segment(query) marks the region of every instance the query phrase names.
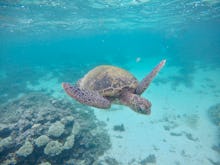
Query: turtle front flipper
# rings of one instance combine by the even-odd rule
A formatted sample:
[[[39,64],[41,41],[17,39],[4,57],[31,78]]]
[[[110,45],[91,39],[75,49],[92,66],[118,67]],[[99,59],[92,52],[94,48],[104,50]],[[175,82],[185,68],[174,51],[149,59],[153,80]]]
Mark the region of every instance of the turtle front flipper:
[[[139,83],[137,88],[136,89],[135,93],[139,95],[141,95],[148,87],[153,79],[162,68],[165,64],[166,62],[166,60],[162,60],[147,76]]]
[[[97,92],[91,91],[85,89],[81,89],[78,85],[72,85],[68,83],[62,83],[62,85],[66,93],[71,97],[83,104],[84,104],[95,107],[105,109],[110,108],[111,104],[109,100],[106,99]]]

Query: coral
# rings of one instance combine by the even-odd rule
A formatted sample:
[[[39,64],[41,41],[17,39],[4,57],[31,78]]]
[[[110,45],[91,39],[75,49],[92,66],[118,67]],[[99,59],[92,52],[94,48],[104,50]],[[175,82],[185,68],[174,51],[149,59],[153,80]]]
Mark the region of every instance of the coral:
[[[80,125],[76,122],[75,121],[74,126],[72,129],[71,134],[75,134],[74,135],[78,134],[78,133],[80,129]]]
[[[208,109],[208,115],[213,123],[218,126],[220,127],[220,103],[217,104],[212,106]]]
[[[53,156],[59,155],[62,151],[63,150],[63,146],[60,142],[56,141],[50,141],[46,146],[44,149],[44,152],[46,155]]]
[[[57,122],[53,124],[49,127],[48,134],[49,136],[54,137],[59,137],[63,134],[64,130],[64,125],[59,121],[57,121]]]
[[[39,147],[45,146],[49,141],[50,140],[48,136],[44,135],[42,135],[35,140],[35,144]]]
[[[213,145],[212,148],[213,150],[220,154],[220,144],[216,145]]]
[[[15,158],[11,158],[13,159],[8,159],[4,161],[1,165],[13,165],[17,164],[17,162]]]
[[[114,165],[119,165],[119,163],[116,159],[106,156],[108,157],[104,157],[106,158],[102,161],[101,161],[98,163],[96,163],[102,165],[100,164]]]
[[[1,129],[4,133],[0,136],[0,140],[4,142],[4,147],[1,148],[0,164],[16,164],[20,165],[39,164],[46,162],[53,164],[78,164],[91,165],[98,161],[99,157],[104,154],[104,152],[110,148],[110,139],[107,132],[104,128],[104,124],[97,120],[92,110],[92,109],[74,103],[67,100],[57,100],[41,93],[33,93],[10,101],[4,104],[0,104],[0,121]],[[6,137],[11,137],[13,143],[6,148],[4,140],[5,141],[11,140]]]
[[[74,117],[72,116],[68,116],[62,119],[61,118],[61,122],[66,126],[70,126],[69,125],[73,124],[74,120]]]
[[[151,165],[156,164],[156,159],[155,155],[151,154],[146,157],[146,158],[139,162],[140,164],[141,165],[146,165],[151,164],[153,164]]]
[[[9,148],[13,145],[13,141],[11,136],[8,137],[0,140],[0,154],[3,150],[4,152],[4,149],[8,149]]]
[[[11,130],[9,126],[5,124],[1,123],[0,124],[0,137],[4,137],[2,138],[9,136],[11,132]]]
[[[33,145],[30,143],[32,142],[26,141],[24,145],[16,152],[18,156],[21,156],[26,157],[32,153],[33,151]]]
[[[125,128],[123,124],[119,125],[116,125],[113,127],[114,131],[118,131],[122,132],[125,131]]]
[[[69,138],[68,136],[65,143],[64,144],[63,148],[66,149],[70,149],[74,146],[75,136],[73,133],[71,136],[70,134]]]

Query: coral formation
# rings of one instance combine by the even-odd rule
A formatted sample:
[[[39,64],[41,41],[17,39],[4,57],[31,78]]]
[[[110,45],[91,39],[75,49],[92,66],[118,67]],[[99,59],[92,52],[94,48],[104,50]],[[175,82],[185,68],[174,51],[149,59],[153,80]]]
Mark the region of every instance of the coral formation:
[[[70,134],[69,138],[68,136],[65,143],[64,144],[63,148],[66,149],[71,149],[72,148],[74,144],[75,136],[73,133],[71,136]]]
[[[46,146],[44,149],[44,152],[46,155],[53,156],[59,155],[62,151],[63,149],[63,147],[61,143],[57,141],[50,141]]]
[[[114,125],[113,129],[114,131],[118,131],[122,132],[126,130],[125,129],[124,124],[120,124],[122,125]]]
[[[0,137],[7,137],[11,132],[11,130],[9,126],[5,124],[1,123],[0,124]]]
[[[32,153],[33,151],[33,145],[30,143],[32,142],[26,141],[24,145],[16,152],[18,156],[21,156],[26,157]]]
[[[184,114],[183,117],[184,122],[191,128],[193,129],[197,129],[198,127],[200,118],[198,114]]]
[[[55,137],[59,137],[63,134],[64,130],[64,125],[59,121],[57,121],[57,122],[53,124],[49,127],[48,134],[50,136]]]
[[[42,135],[35,140],[35,144],[39,147],[45,146],[49,141],[50,140],[48,136],[44,135]]]
[[[26,165],[33,164],[55,165],[62,164],[79,164],[90,165],[98,162],[98,158],[111,146],[109,137],[102,123],[96,119],[91,109],[63,100],[57,100],[41,93],[36,93],[32,94],[29,94],[4,104],[0,105],[0,156],[0,164]]]
[[[1,165],[13,165],[17,164],[17,162],[15,158],[10,158],[12,159],[7,159],[3,162],[2,163]]]
[[[3,139],[0,139],[0,153],[4,151],[4,149],[8,149],[9,148],[13,145],[13,141],[11,136],[8,137]]]
[[[140,164],[141,165],[150,165],[151,164],[152,165],[156,165],[156,159],[155,155],[151,154],[146,157],[146,158],[139,162]]]

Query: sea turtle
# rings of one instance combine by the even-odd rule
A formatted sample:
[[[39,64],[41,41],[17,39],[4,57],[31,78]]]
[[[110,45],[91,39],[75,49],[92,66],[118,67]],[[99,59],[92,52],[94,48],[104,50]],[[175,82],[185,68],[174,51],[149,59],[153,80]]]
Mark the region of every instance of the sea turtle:
[[[96,67],[90,71],[74,85],[63,81],[62,85],[66,93],[73,98],[83,104],[99,108],[106,109],[110,108],[111,103],[122,104],[128,106],[133,110],[139,113],[144,114],[150,114],[151,110],[151,102],[144,98],[140,96],[147,88],[150,84],[153,79],[165,64],[166,60],[162,60],[139,84],[138,81],[132,74],[125,70],[114,66],[108,65],[102,65]]]

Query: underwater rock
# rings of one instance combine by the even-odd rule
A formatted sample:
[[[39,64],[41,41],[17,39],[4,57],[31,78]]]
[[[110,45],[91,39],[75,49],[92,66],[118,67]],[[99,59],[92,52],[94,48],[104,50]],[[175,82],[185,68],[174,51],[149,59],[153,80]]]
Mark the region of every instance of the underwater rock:
[[[220,103],[217,104],[212,106],[208,109],[208,115],[213,123],[218,126],[220,127]]]
[[[122,132],[125,131],[125,128],[123,124],[119,125],[116,125],[113,127],[114,131],[118,131]]]
[[[12,137],[10,136],[6,138],[0,140],[0,153],[4,151],[4,149],[8,149],[8,148],[12,147],[13,143]]]
[[[59,121],[57,121],[57,122],[53,124],[49,127],[48,134],[49,136],[54,137],[60,137],[64,132],[64,125]]]
[[[42,135],[36,139],[35,140],[35,145],[36,143],[37,147],[41,147],[46,145],[47,143],[48,145],[49,140],[50,140],[48,136],[44,135]]]
[[[53,156],[59,155],[62,151],[63,150],[63,146],[60,142],[56,141],[50,141],[46,146],[44,149],[44,152],[46,155]]]
[[[32,142],[26,141],[24,145],[21,147],[20,148],[16,153],[19,157],[20,156],[26,157],[32,153],[34,148],[33,149],[33,145],[30,143]]]

